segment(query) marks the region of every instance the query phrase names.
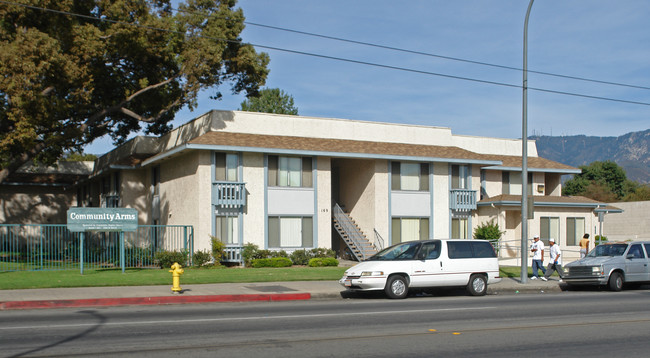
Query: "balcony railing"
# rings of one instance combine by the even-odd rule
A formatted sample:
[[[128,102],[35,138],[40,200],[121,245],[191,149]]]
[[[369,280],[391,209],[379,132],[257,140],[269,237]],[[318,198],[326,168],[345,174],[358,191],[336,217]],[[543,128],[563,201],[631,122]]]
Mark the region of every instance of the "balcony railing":
[[[464,189],[452,189],[450,192],[450,209],[456,211],[469,211],[476,210],[477,206],[477,196],[476,191],[472,190]]]
[[[214,182],[212,192],[212,204],[226,208],[234,208],[241,207],[246,205],[246,194],[245,183],[237,182]]]

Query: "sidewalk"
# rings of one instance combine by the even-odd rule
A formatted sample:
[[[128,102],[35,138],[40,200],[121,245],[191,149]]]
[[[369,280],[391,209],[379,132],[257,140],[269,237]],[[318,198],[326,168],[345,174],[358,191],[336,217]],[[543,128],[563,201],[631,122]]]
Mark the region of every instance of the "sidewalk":
[[[268,301],[323,299],[342,299],[341,293],[345,289],[336,281],[294,281],[290,282],[241,283],[182,285],[182,294],[172,294],[171,285],[153,286],[132,286],[46,289],[0,290],[0,310],[79,307],[96,307],[138,305],[152,305],[221,302]],[[505,295],[510,294],[560,292],[561,288],[557,277],[553,277],[548,282],[528,279],[528,284],[520,284],[520,278],[503,278],[501,282],[488,286],[488,295]]]

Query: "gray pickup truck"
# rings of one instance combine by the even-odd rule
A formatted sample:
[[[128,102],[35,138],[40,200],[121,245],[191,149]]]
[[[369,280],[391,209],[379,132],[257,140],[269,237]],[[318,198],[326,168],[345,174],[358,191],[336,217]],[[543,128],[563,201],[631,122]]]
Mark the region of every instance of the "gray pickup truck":
[[[648,254],[650,254],[650,241],[634,241],[630,242],[617,242],[598,245],[582,259],[566,264],[563,279],[568,285],[597,285],[608,286],[611,291],[621,291],[625,283],[639,283],[650,282],[650,262]]]

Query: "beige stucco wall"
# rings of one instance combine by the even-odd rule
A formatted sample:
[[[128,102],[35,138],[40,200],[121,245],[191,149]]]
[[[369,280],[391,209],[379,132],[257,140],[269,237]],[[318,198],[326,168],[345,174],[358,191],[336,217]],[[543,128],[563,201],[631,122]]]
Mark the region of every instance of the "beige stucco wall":
[[[62,187],[17,186],[1,185],[0,190],[0,223],[5,224],[66,224],[66,215],[67,209],[71,206],[76,206],[76,191],[70,190],[66,190]]]
[[[251,243],[257,245],[261,248],[264,248],[265,232],[264,184],[264,155],[259,153],[243,153],[243,170],[242,181],[246,183],[247,197],[247,202],[243,214],[243,236],[244,244]]]
[[[484,154],[505,155],[513,156],[522,155],[522,141],[515,139],[508,139],[459,135],[452,135],[452,145],[471,151]],[[527,155],[530,157],[538,157],[535,141],[529,140],[527,144]]]
[[[213,122],[210,127],[217,128],[221,131],[271,135],[281,135],[302,136],[318,138],[332,138],[367,141],[377,141],[397,143],[405,143],[447,146],[452,145],[451,129],[443,127],[436,127],[375,122],[369,122],[345,119],[321,118],[249,112],[212,111]],[[283,125],[278,125],[279,121]]]
[[[449,165],[445,163],[434,163],[433,168],[433,172],[434,176],[433,181],[433,199],[434,203],[433,230],[433,237],[442,239],[450,237],[450,221],[449,217],[450,213],[449,196],[449,190],[450,186],[449,179]]]
[[[160,171],[161,181],[160,185],[161,207],[161,223],[165,225],[192,225],[194,229],[194,250],[210,249],[210,236],[212,232],[211,205],[211,168],[210,151],[195,151],[166,160],[160,163]],[[174,207],[169,207],[172,202]]]
[[[603,234],[610,241],[614,241],[639,240],[643,239],[650,240],[650,201],[641,201],[637,202],[621,202],[609,204],[625,211],[623,213],[607,214],[604,216],[603,227]]]
[[[390,190],[389,185],[389,177],[388,160],[375,160],[374,191],[374,227],[377,231],[383,240],[383,247],[386,247],[390,246],[390,229],[389,198],[389,194]],[[375,241],[374,231],[369,233],[368,238],[371,242]],[[376,242],[375,243],[376,247],[381,247],[382,243]]]
[[[337,161],[339,168],[340,192],[340,204],[351,216],[369,240],[373,241],[375,224],[375,160],[362,160],[348,159]]]
[[[332,231],[331,206],[332,208],[331,197],[331,162],[330,158],[318,157],[316,165],[317,171],[317,206],[314,220],[317,227],[318,240],[315,247],[328,248],[332,248]]]
[[[149,183],[151,183],[150,175],[147,174],[151,170],[141,169],[137,170],[125,170],[120,173],[121,177],[121,191],[120,196],[123,208],[135,208],[138,212],[138,223],[141,225],[148,225],[152,224],[151,219],[151,207],[152,197]]]

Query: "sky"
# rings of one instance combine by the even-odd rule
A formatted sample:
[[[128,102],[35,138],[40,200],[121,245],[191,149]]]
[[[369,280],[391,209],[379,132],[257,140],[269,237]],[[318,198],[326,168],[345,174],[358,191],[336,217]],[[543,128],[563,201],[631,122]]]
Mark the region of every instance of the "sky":
[[[279,88],[292,96],[300,115],[307,116],[423,125],[451,128],[453,134],[517,139],[522,137],[523,32],[528,0],[412,0],[399,2],[392,0],[240,0],[237,5],[243,9],[247,25],[240,38],[270,56],[270,72],[265,88]],[[533,3],[528,26],[528,135],[564,135],[617,136],[650,128],[650,2],[646,0],[538,0]],[[211,110],[238,110],[245,96],[232,94],[229,85],[218,88],[225,97],[218,102],[209,98],[213,91],[202,92],[194,112],[182,109],[172,124],[177,127]],[[102,154],[114,148],[108,138],[97,140],[86,148],[87,153]],[[616,85],[545,75],[538,72],[622,84]],[[303,34],[295,31],[348,40],[342,41]],[[613,99],[607,100],[575,96],[566,93]],[[277,30],[255,24],[287,29],[295,32]],[[278,49],[308,53],[313,55],[298,54]],[[368,46],[351,41],[383,46]]]

